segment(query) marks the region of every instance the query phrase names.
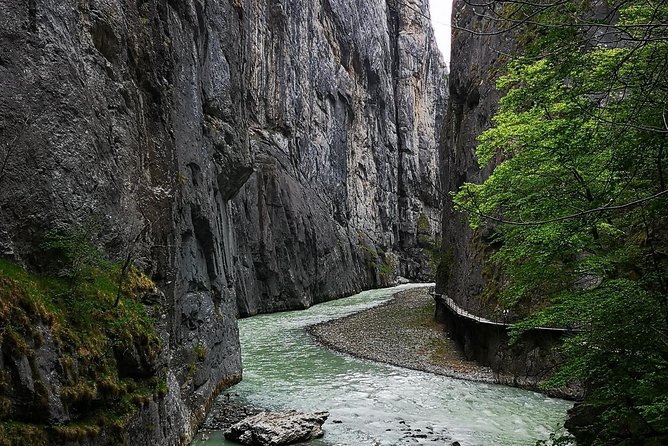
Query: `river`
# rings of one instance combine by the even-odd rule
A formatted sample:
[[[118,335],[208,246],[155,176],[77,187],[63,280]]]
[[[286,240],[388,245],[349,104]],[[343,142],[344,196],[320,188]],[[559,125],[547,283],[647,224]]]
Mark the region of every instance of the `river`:
[[[278,410],[329,411],[331,416],[324,426],[325,436],[308,444],[313,446],[394,445],[423,444],[442,445],[457,441],[462,445],[499,446],[533,445],[561,425],[571,403],[532,392],[504,386],[476,383],[376,363],[333,352],[315,343],[304,330],[305,326],[347,315],[379,304],[390,298],[394,292],[414,285],[404,285],[399,287],[363,292],[354,296],[317,305],[306,310],[256,316],[239,321],[244,376],[242,382],[227,391],[238,395],[241,400],[255,406]],[[237,444],[226,441],[220,433],[213,433],[208,441],[195,440],[194,445],[219,446]]]

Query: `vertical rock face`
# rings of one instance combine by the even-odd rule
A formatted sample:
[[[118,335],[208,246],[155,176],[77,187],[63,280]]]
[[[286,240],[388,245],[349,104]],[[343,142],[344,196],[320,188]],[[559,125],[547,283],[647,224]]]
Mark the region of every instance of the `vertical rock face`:
[[[247,141],[247,114],[242,99],[234,96],[243,88],[243,56],[238,38],[240,26],[236,10],[225,2],[209,2],[205,12],[203,3],[150,1],[144,2],[93,0],[89,2],[28,0],[0,3],[0,124],[3,146],[0,203],[0,242],[4,257],[35,267],[40,267],[40,243],[47,230],[95,219],[100,242],[112,257],[132,248],[137,263],[154,278],[163,292],[157,317],[162,349],[156,369],[164,371],[168,395],[143,407],[128,427],[135,444],[176,444],[190,438],[217,390],[240,379],[241,368],[236,321],[235,272],[227,259],[234,242],[227,193],[238,189],[252,168]],[[52,399],[58,400],[63,365],[56,353],[36,351],[47,360],[42,372],[33,371],[30,380],[46,383]],[[208,351],[194,369],[195,349],[199,344]],[[77,419],[49,412],[47,419],[65,422]],[[234,143],[234,151],[226,151],[220,140]],[[18,370],[18,378],[30,372]]]
[[[496,82],[513,55],[521,52],[528,37],[521,27],[513,27],[511,22],[489,17],[502,17],[504,4],[500,2],[474,6],[463,0],[454,0],[453,8],[452,51],[448,86],[449,92],[443,142],[440,148],[441,181],[444,191],[457,192],[463,183],[468,182],[479,184],[488,178],[499,159],[494,159],[486,166],[480,167],[476,157],[477,137],[492,126],[491,120],[497,109],[503,92],[496,89]],[[453,299],[462,307],[482,316],[497,310],[496,317],[500,316],[494,289],[503,279],[502,274],[486,261],[494,251],[489,233],[482,229],[474,233],[470,228],[464,213],[456,211],[448,193],[444,198],[442,221],[442,251],[441,264],[436,283],[437,292],[446,294]],[[592,45],[604,44],[613,45],[614,36],[592,26],[588,39]],[[611,15],[610,6],[603,2],[594,2],[590,7],[590,16],[598,20]]]
[[[389,282],[396,273],[421,280],[426,262],[420,248],[441,229],[436,192],[438,158],[435,151],[445,102],[444,73],[428,21],[426,1],[282,0],[145,0],[19,0],[0,2],[0,256],[36,269],[44,267],[39,245],[48,230],[95,220],[95,239],[111,257],[119,258],[130,250],[136,263],[153,278],[162,291],[156,316],[162,347],[156,368],[165,371],[168,394],[143,406],[127,427],[132,444],[179,444],[188,440],[217,391],[240,379],[241,368],[235,316],[300,307]],[[40,370],[21,369],[25,379],[44,382],[52,399],[58,399],[59,359],[55,348],[42,354]],[[54,412],[48,418],[74,422]],[[3,369],[16,362],[2,357]]]
[[[507,55],[515,49],[515,40],[512,32],[493,34],[498,25],[483,18],[484,7],[475,8],[466,2],[455,0],[453,4],[453,24],[457,26],[452,32],[452,49],[449,82],[449,98],[446,117],[444,142],[441,147],[442,182],[444,190],[450,192],[457,191],[464,182],[480,183],[490,174],[492,165],[480,169],[475,154],[478,136],[491,126],[491,118],[496,110],[501,94],[495,87],[499,70],[508,60]],[[484,268],[484,252],[479,241],[485,234],[474,234],[463,214],[454,210],[450,197],[446,195],[442,214],[443,252],[437,282],[437,292],[446,294],[463,307],[484,315],[486,308],[482,296],[485,283],[492,273]]]
[[[421,217],[429,236],[434,237],[439,229],[435,184],[437,180],[437,134],[445,105],[444,72],[427,18],[426,2],[403,3],[391,1],[354,2],[345,0],[295,0],[280,2],[253,2],[242,10],[249,27],[244,31],[249,59],[246,101],[250,122],[249,138],[257,170],[233,201],[235,228],[240,250],[234,260],[240,275],[236,290],[241,314],[305,307],[319,301],[390,283],[396,273],[416,279],[428,279],[425,257],[418,248],[418,228]]]

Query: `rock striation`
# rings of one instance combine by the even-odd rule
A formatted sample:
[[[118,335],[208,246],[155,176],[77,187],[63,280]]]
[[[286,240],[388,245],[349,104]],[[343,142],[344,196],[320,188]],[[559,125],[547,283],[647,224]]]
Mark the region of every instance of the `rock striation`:
[[[439,235],[438,161],[437,150],[446,99],[445,71],[432,37],[426,2],[364,1],[313,1],[255,2],[242,11],[251,28],[245,29],[249,55],[246,103],[249,120],[249,138],[256,169],[231,205],[238,249],[233,258],[238,276],[236,287],[239,311],[243,315],[306,307],[316,302],[391,283],[396,274],[418,280],[429,279],[427,260],[421,250]]]
[[[167,388],[141,405],[121,428],[130,444],[182,444],[188,442],[218,392],[242,378],[236,316],[298,308],[391,282],[395,275],[424,280],[425,250],[440,233],[437,148],[446,98],[445,73],[429,26],[427,1],[277,0],[88,0],[22,0],[0,3],[0,257],[37,272],[49,271],[40,245],[50,230],[92,223],[91,239],[115,260],[129,256],[160,288],[148,298],[161,347],[143,379],[159,373]],[[39,328],[46,342],[25,355],[2,350],[0,366],[10,372],[0,387],[21,388],[21,402],[10,399],[2,418],[21,421],[39,399],[49,401],[40,423],[76,423],[80,415],[64,411],[60,393],[67,372],[48,324]],[[104,444],[110,437],[96,427],[86,434],[88,444]],[[140,344],[130,356],[139,365],[148,352]]]

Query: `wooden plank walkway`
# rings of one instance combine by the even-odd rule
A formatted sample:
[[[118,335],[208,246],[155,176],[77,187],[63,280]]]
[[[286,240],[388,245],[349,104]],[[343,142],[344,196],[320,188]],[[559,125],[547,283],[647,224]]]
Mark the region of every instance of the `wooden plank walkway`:
[[[461,317],[475,321],[478,323],[495,326],[504,327],[511,327],[514,323],[508,323],[493,321],[476,315],[469,312],[458,306],[454,300],[444,295],[435,293],[430,293],[435,300],[439,300],[447,306],[452,311]],[[531,330],[542,331],[573,333],[583,332],[585,330],[570,328],[548,327],[535,327]]]

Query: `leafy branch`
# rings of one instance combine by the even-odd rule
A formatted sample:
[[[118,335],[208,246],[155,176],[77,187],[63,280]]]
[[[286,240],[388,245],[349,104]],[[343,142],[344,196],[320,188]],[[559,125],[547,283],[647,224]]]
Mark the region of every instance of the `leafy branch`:
[[[664,190],[653,195],[632,201],[628,203],[617,205],[609,205],[587,210],[564,216],[556,217],[549,219],[534,221],[518,221],[508,220],[483,213],[478,207],[471,207],[464,204],[460,201],[456,201],[456,207],[488,220],[503,224],[515,226],[539,226],[562,221],[577,219],[590,214],[606,212],[625,209],[641,205],[648,202],[659,198],[668,193],[668,190]]]

